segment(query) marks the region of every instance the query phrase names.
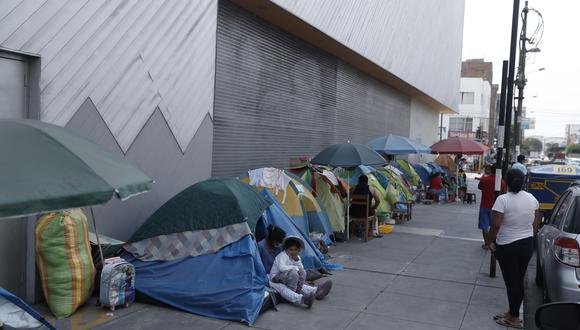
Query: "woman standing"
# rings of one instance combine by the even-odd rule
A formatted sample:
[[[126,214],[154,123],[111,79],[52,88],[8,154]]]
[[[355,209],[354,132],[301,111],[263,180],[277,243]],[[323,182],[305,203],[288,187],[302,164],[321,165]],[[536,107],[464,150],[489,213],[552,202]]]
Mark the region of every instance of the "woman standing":
[[[533,236],[538,230],[540,215],[538,201],[529,193],[522,190],[525,180],[523,173],[518,170],[509,170],[506,176],[508,192],[498,197],[492,209],[494,212],[492,225],[486,241],[488,248],[495,254],[500,265],[507,291],[509,306],[509,311],[497,314],[494,318],[498,324],[514,328],[522,328],[522,322],[519,317],[519,311],[524,295],[524,279],[529,261],[533,252]]]

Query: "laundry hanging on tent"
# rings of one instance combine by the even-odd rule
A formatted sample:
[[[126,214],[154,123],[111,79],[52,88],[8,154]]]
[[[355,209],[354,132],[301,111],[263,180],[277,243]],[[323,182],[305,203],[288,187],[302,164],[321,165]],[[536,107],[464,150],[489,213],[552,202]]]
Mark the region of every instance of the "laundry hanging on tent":
[[[282,170],[274,168],[261,168],[248,171],[248,175],[250,180],[249,184],[253,186],[264,187],[274,189],[274,193],[277,194],[279,190],[282,190],[284,193],[282,200],[285,201],[287,188],[291,180],[291,178]]]
[[[339,183],[338,179],[334,173],[328,170],[323,170],[321,174],[322,175],[328,179],[334,186],[338,186],[339,184]]]

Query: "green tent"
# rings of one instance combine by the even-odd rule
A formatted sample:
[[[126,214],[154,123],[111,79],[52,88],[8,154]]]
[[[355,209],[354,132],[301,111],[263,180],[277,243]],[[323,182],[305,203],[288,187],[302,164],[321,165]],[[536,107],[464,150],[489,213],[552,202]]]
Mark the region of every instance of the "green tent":
[[[192,185],[179,193],[164,204],[142,225],[129,241],[134,242],[160,235],[166,235],[183,232],[218,228],[237,223],[247,222],[251,230],[255,232],[256,224],[266,208],[270,205],[269,201],[251,187],[234,178],[214,178]]]

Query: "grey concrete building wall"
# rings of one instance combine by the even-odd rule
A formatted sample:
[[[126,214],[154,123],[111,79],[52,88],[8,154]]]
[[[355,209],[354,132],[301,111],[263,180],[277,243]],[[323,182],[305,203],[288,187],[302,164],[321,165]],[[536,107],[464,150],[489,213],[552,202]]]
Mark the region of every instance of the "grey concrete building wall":
[[[435,1],[413,0],[369,0],[363,1],[341,0],[270,0],[273,2],[343,44],[434,98],[452,110],[458,111],[459,99],[458,92],[461,63],[465,0],[441,0]]]
[[[213,175],[237,175],[254,168],[266,166],[288,167],[290,158],[300,156],[313,156],[329,145],[342,142],[366,143],[370,138],[392,133],[408,136],[410,124],[410,97],[363,73],[333,56],[307,43],[227,1],[220,1],[219,5],[214,122]]]

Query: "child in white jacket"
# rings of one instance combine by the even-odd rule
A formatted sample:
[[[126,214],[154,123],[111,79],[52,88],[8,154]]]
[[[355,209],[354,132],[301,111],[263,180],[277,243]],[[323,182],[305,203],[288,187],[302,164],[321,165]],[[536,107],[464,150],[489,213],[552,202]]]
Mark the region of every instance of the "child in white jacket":
[[[295,236],[289,236],[284,239],[283,246],[284,250],[277,255],[269,275],[271,287],[281,294],[283,298],[295,304],[303,304],[311,308],[316,296],[317,288],[311,286],[305,285],[306,277],[306,272],[304,268],[299,255],[304,246],[303,240]]]

